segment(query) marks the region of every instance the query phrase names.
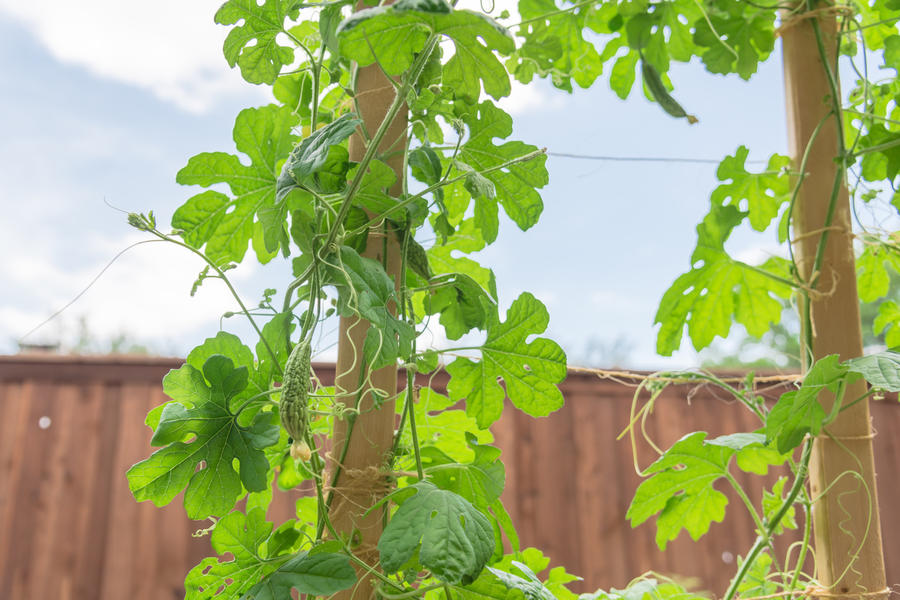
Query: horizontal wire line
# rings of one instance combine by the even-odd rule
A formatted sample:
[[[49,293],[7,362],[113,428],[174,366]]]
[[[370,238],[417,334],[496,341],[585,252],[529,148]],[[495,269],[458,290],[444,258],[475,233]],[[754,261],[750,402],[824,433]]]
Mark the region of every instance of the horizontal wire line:
[[[554,152],[550,151],[547,155],[554,157],[601,161],[624,162],[653,162],[684,163],[707,164],[719,164],[723,159],[713,159],[682,157],[654,157],[620,156],[593,155],[558,152]],[[747,160],[746,163],[762,163],[767,162],[762,160]]]

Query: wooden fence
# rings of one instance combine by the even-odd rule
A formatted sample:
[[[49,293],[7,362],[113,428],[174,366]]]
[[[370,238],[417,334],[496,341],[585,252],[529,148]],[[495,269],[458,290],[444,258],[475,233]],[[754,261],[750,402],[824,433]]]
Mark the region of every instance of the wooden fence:
[[[167,370],[181,364],[175,360],[12,356],[0,358],[0,598],[18,600],[53,598],[61,600],[157,600],[183,597],[182,582],[187,570],[210,552],[207,539],[190,536],[202,523],[188,521],[178,499],[164,509],[133,501],[123,474],[130,465],[148,456],[150,432],[142,423],[147,410],[165,400],[159,383]],[[545,419],[531,419],[509,406],[493,430],[507,466],[507,488],[503,497],[525,544],[540,547],[556,564],[584,577],[577,590],[625,586],[629,579],[650,570],[695,578],[697,588],[723,592],[737,560],[753,543],[752,526],[732,494],[726,522],[713,525],[711,533],[696,544],[683,533],[664,554],[655,547],[653,523],[632,530],[623,516],[638,483],[628,443],[614,440],[628,421],[632,388],[587,374],[571,373],[562,386],[567,406]],[[693,429],[716,435],[748,430],[756,425],[746,412],[711,389],[681,386],[661,396],[648,431],[664,447]],[[900,492],[900,409],[896,402],[874,403],[876,457],[889,583],[900,582],[900,514],[891,502]],[[269,518],[277,523],[292,517],[292,497],[277,493]],[[762,480],[745,476],[751,496],[757,502],[762,492]],[[325,382],[334,374],[329,365],[320,365],[316,371]],[[642,465],[647,465],[653,454],[642,447]]]

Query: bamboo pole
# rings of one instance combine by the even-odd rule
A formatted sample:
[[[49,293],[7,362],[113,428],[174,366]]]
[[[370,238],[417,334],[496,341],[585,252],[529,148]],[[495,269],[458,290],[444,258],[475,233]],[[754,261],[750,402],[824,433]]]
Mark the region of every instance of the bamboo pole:
[[[379,560],[376,545],[382,531],[384,510],[367,511],[386,491],[383,473],[392,444],[395,425],[395,403],[393,398],[397,390],[397,367],[391,366],[379,369],[366,381],[363,357],[363,345],[369,326],[369,322],[353,317],[340,319],[338,354],[336,369],[336,395],[338,400],[351,407],[358,406],[361,414],[353,421],[336,418],[331,452],[329,456],[329,474],[338,473],[332,488],[334,498],[331,507],[330,518],[337,532],[348,539],[356,555],[368,564],[373,565]],[[395,97],[395,89],[376,64],[358,70],[356,90],[363,125],[370,134],[379,127]],[[392,168],[399,178],[391,192],[398,196],[402,189],[403,150],[405,146],[407,121],[406,110],[400,110],[380,145],[379,153],[392,153],[385,161]],[[401,263],[399,245],[393,232],[380,231],[370,233],[363,256],[383,262],[388,273],[398,282]],[[358,569],[360,581],[357,586],[334,596],[339,600],[367,600],[374,596],[370,576]],[[358,132],[351,137],[349,144],[350,160],[359,161],[366,152],[364,137]],[[345,456],[340,456],[349,437]]]
[[[820,123],[821,127],[811,145],[794,214],[795,251],[801,276],[808,282],[812,277],[820,240],[825,236],[826,246],[820,263],[817,293],[809,293],[810,320],[804,323],[804,336],[810,334],[814,359],[837,353],[843,361],[863,354],[849,199],[842,172],[833,207],[832,197],[841,164],[835,158],[841,148],[837,118],[832,111],[832,87],[821,58],[812,19],[817,19],[830,67],[834,65],[838,42],[835,12],[821,12],[811,19],[801,14],[788,17],[782,35],[789,146],[795,169]],[[817,577],[821,585],[835,595],[877,597],[886,587],[876,489],[868,400],[864,400],[840,414],[836,421],[814,440],[810,471],[812,497],[816,500],[812,513],[815,538]],[[867,392],[865,381],[848,387],[845,398],[850,402]],[[827,411],[833,398],[820,397]],[[830,206],[834,210],[830,226],[826,227]]]

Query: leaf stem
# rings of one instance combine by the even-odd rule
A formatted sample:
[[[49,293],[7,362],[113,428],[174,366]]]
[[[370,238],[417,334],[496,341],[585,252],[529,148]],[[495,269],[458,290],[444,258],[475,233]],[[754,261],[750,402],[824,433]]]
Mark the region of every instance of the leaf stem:
[[[793,484],[788,495],[765,529],[763,535],[758,536],[756,541],[751,548],[722,600],[733,600],[740,584],[746,576],[760,551],[768,544],[767,539],[772,536],[805,484],[807,471],[811,455],[812,441],[808,438],[804,443],[801,458]]]
[[[235,419],[241,414],[241,412],[253,402],[261,398],[269,396],[282,390],[279,388],[272,388],[274,389],[267,390],[254,395],[247,399],[238,407],[236,411],[233,415]]]
[[[772,551],[772,559],[776,562],[775,566],[777,571],[782,571],[776,555],[776,551],[772,537],[766,534],[766,529],[762,519],[756,510],[752,502],[746,494],[742,487],[733,476],[730,472],[726,472],[726,478],[735,490],[750,514],[758,531],[760,536],[764,536],[766,544]]]
[[[416,468],[419,480],[424,480],[424,474],[415,419],[415,407],[414,403],[415,391],[415,365],[416,345],[414,341],[411,345],[409,354],[407,358],[406,376],[406,406],[404,410],[409,415],[409,423],[416,464]],[[403,243],[401,249],[400,290],[400,314],[403,321],[408,322],[411,315],[407,315],[408,294],[406,277],[409,245],[412,238],[412,234],[409,225],[404,230]]]
[[[272,359],[275,366],[279,373],[283,373],[276,354],[263,334],[260,328],[241,299],[233,285],[225,274],[225,272],[202,252],[183,242],[163,233],[154,227],[144,229],[161,239],[172,243],[188,250],[201,258],[213,269],[226,285],[234,298],[258,335],[261,341],[266,348]]]
[[[872,388],[852,401],[840,407],[839,413],[844,411],[848,409],[856,404],[865,400],[870,397],[876,393],[876,389]]]
[[[795,289],[801,288],[803,286],[796,281],[781,277],[763,269],[745,262],[733,259],[734,262],[740,266],[777,282]]]

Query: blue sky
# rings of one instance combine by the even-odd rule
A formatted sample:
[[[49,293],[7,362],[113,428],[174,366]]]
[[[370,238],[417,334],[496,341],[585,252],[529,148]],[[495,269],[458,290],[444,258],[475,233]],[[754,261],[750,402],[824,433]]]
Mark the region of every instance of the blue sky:
[[[26,3],[0,0],[0,200],[3,210],[0,233],[0,352],[15,352],[15,340],[74,297],[118,251],[141,239],[105,201],[130,211],[154,210],[163,224],[193,191],[175,184],[174,175],[191,155],[204,151],[234,151],[230,128],[239,109],[268,102],[265,90],[243,83],[221,58],[220,49],[226,30],[211,23],[217,1],[159,2],[149,15],[145,6],[102,0],[77,5],[54,0]],[[680,351],[671,360],[655,357],[653,317],[658,300],[674,278],[686,269],[695,240],[694,226],[703,216],[716,181],[714,164],[602,162],[550,157],[551,182],[543,191],[545,210],[540,223],[526,234],[504,221],[497,244],[482,253],[483,262],[496,270],[502,305],[507,307],[521,290],[530,290],[547,304],[551,316],[550,333],[577,360],[589,342],[624,338],[632,347],[626,366],[638,368],[689,366],[698,362],[693,351]],[[558,152],[600,155],[721,158],[743,144],[751,148],[751,160],[786,150],[780,55],[774,55],[751,82],[711,75],[697,65],[676,65],[671,73],[679,101],[701,121],[695,126],[671,118],[640,96],[621,102],[602,79],[591,89],[568,95],[542,83],[518,88],[504,106],[515,118],[515,138]],[[31,336],[28,341],[70,340],[81,316],[100,339],[123,333],[166,354],[181,354],[219,328],[219,314],[234,307],[226,293],[212,281],[189,299],[190,285],[202,265],[182,250],[148,243],[124,254],[73,307]],[[234,274],[239,291],[252,304],[267,286],[283,288],[289,271],[284,263],[261,266],[248,263]],[[729,250],[744,257],[760,260],[776,247],[770,236],[738,235]]]

